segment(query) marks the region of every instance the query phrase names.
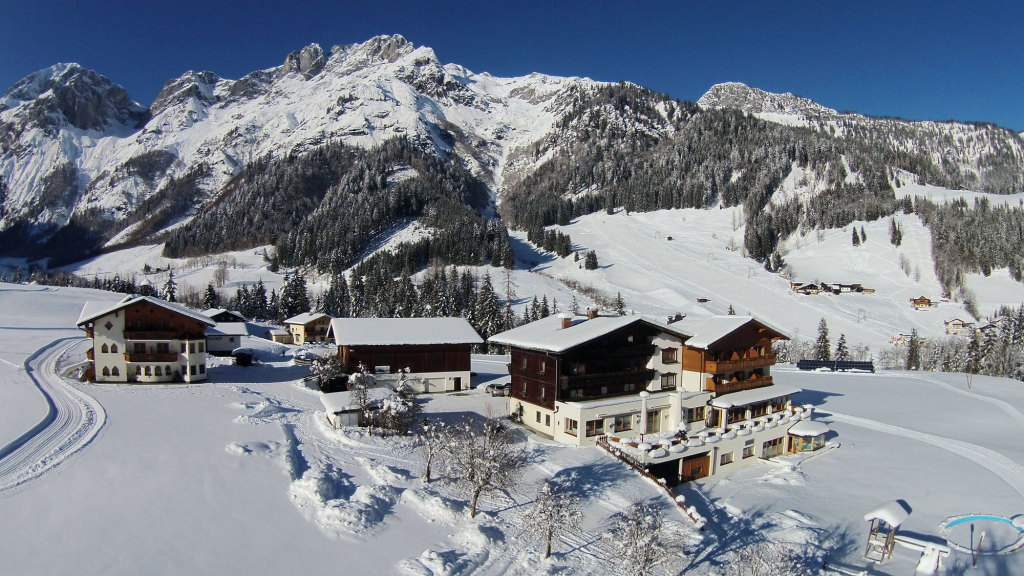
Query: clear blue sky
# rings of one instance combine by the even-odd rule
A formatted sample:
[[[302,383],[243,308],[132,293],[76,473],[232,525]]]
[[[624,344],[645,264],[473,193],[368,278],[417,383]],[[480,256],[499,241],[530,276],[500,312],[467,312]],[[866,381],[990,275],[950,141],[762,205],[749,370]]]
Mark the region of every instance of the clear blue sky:
[[[281,65],[287,53],[314,42],[324,46],[361,42],[380,34],[401,34],[415,44],[433,47],[442,63],[458,63],[474,71],[512,77],[537,72],[607,81],[628,80],[680,99],[696,100],[715,82],[738,81],[773,92],[791,92],[836,109],[916,119],[986,121],[1024,132],[1024,2],[862,1],[676,1],[608,2],[600,0],[500,3],[493,0],[436,3],[404,0],[369,2],[324,1],[296,2],[193,0],[158,1],[8,0],[0,8],[0,91],[34,71],[58,62],[75,62],[100,72],[126,88],[134,99],[148,106],[164,82],[188,70],[210,70],[225,78],[236,79],[252,71]]]

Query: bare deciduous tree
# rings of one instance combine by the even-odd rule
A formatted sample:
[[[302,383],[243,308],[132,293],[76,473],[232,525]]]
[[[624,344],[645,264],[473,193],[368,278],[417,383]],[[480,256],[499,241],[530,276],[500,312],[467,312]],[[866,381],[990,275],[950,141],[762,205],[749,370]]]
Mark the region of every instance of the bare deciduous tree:
[[[431,421],[425,418],[423,421],[423,432],[421,436],[422,445],[425,452],[425,462],[422,478],[425,483],[431,482],[432,465],[443,457],[451,445],[451,430],[441,420]]]
[[[654,573],[673,557],[670,551],[671,539],[665,526],[662,512],[655,504],[647,502],[635,502],[626,511],[615,516],[609,534],[617,556],[620,560],[620,574],[627,574],[631,576],[646,576]]]
[[[515,482],[527,461],[524,447],[517,444],[509,428],[498,418],[488,418],[482,425],[469,419],[462,421],[453,427],[450,448],[446,453],[446,468],[449,474],[470,492],[471,504],[471,517],[475,517],[479,496],[484,493],[509,487]]]
[[[553,479],[547,479],[539,489],[533,506],[527,511],[528,517],[524,523],[526,533],[542,539],[545,543],[545,558],[551,557],[552,542],[554,538],[564,533],[578,529],[581,516],[579,497],[569,491],[566,485]]]
[[[789,548],[783,544],[765,540],[741,547],[737,552],[734,560],[726,564],[725,571],[725,576],[804,576],[812,573],[808,566]]]

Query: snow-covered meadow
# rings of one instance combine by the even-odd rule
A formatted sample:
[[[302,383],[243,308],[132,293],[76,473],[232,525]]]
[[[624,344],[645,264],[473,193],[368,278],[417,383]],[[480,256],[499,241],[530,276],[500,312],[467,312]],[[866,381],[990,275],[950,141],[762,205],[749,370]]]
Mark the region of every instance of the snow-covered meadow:
[[[597,448],[569,448],[524,435],[531,462],[518,485],[484,497],[477,518],[469,519],[467,495],[442,476],[428,485],[419,480],[424,455],[411,438],[379,438],[354,429],[335,431],[325,424],[317,393],[302,384],[305,368],[294,365],[281,347],[252,337],[247,345],[261,350],[262,365],[246,368],[211,362],[210,381],[199,385],[113,386],[62,380],[49,384],[86,396],[99,406],[100,418],[74,420],[60,433],[87,439],[84,443],[54,441],[39,460],[51,463],[26,476],[0,458],[0,552],[6,573],[293,573],[342,570],[354,574],[460,574],[615,573],[615,543],[603,536],[614,513],[639,500],[660,505],[678,544],[670,573],[687,568],[695,574],[722,573],[739,550],[764,538],[789,544],[815,561],[859,571],[867,527],[861,516],[882,501],[904,498],[914,510],[903,530],[922,539],[941,541],[940,521],[971,512],[1011,518],[1024,513],[1024,450],[1017,441],[1024,430],[1024,386],[1015,381],[950,374],[883,372],[876,374],[801,373],[782,365],[773,370],[778,383],[803,388],[795,401],[816,404],[816,417],[830,424],[834,449],[803,462],[764,462],[680,488],[687,502],[710,520],[705,532],[698,532],[662,491]],[[71,366],[84,355],[84,340],[70,341],[81,303],[89,299],[114,299],[118,296],[89,290],[3,284],[0,297],[15,310],[0,328],[3,454],[27,440],[24,434],[47,416],[47,403],[32,379]],[[582,529],[555,542],[553,559],[543,560],[543,545],[523,535],[538,485],[550,475],[569,480],[584,503]],[[505,399],[486,395],[482,385],[507,378],[501,358],[474,357],[474,390],[422,397],[425,417],[452,419],[503,410]],[[1024,571],[1024,553],[981,557],[979,567],[984,574],[1012,574]],[[893,561],[871,569],[871,574],[907,574],[914,568],[920,553],[898,547]],[[948,574],[965,573],[971,556],[956,551],[946,563]],[[48,353],[54,340],[72,344],[61,360]]]

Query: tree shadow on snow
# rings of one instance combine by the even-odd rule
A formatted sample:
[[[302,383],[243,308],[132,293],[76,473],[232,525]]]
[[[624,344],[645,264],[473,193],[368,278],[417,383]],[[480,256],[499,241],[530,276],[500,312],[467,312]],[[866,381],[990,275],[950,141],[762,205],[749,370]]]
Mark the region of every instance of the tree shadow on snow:
[[[702,547],[693,551],[690,559],[693,566],[704,563],[719,568],[737,559],[737,554],[750,547],[760,546],[772,542],[770,536],[773,531],[789,532],[793,529],[773,522],[768,505],[744,512],[742,516],[736,517],[731,515],[723,508],[707,497],[697,485],[685,484],[676,488],[676,492],[686,495],[688,503],[699,502],[698,511],[707,518],[707,532],[714,537],[704,539]],[[834,558],[840,559],[848,557],[856,551],[859,544],[857,537],[847,525],[839,524],[821,527],[809,523],[801,528],[807,531],[810,538],[796,547],[790,547],[789,564],[802,567],[810,573],[818,573],[824,564]]]
[[[517,267],[533,268],[543,263],[553,262],[556,258],[554,254],[542,250],[522,239],[514,237],[510,237],[510,242],[512,246],[516,261]]]

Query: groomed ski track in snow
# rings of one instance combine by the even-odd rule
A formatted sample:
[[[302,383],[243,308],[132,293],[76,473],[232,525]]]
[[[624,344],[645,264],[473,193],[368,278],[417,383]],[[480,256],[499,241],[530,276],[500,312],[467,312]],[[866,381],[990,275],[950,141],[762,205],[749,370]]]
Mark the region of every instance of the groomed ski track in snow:
[[[53,342],[36,352],[25,361],[24,370],[46,400],[48,407],[47,415],[34,427],[7,445],[0,449],[0,495],[40,476],[58,465],[90,443],[105,423],[105,412],[99,402],[63,381],[57,371],[57,362],[71,347],[80,342],[82,338],[64,338]]]
[[[864,418],[819,409],[815,411],[822,417],[836,421],[880,432],[920,441],[942,449],[960,456],[978,465],[999,477],[1024,498],[1024,467],[994,451],[976,444],[917,431],[902,427]]]

